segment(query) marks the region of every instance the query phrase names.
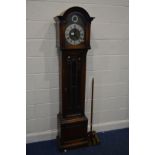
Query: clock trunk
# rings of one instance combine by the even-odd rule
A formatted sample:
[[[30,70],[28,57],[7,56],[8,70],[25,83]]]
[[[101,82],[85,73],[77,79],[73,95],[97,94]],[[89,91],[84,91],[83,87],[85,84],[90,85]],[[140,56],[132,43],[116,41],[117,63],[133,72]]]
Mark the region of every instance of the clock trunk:
[[[85,93],[85,89],[86,63],[86,55],[87,51],[82,50],[78,50],[74,51],[70,50],[71,51],[62,51],[61,57],[62,63],[61,69],[62,73],[62,103],[63,101],[62,106],[61,112],[64,118],[65,117],[66,117],[74,115],[83,115],[84,113],[84,107]]]
[[[58,137],[60,140],[60,144],[64,144],[59,146],[63,149],[64,149],[70,146],[69,144],[71,144],[73,140],[77,142],[77,146],[82,145],[86,145],[88,144],[87,137],[87,130],[88,120],[85,115],[84,113],[85,109],[85,89],[86,67],[86,58],[87,50],[64,50],[61,52],[60,59],[61,63],[60,64],[60,68],[61,76],[60,74],[61,86],[60,90],[61,96],[60,111],[58,115]],[[65,144],[68,143],[68,145]]]

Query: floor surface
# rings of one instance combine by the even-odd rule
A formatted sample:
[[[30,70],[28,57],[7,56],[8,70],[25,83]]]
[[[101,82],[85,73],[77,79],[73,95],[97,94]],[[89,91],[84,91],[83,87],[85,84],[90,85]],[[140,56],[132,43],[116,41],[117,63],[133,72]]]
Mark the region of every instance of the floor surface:
[[[115,130],[106,132],[102,132],[98,133],[101,143],[98,145],[89,147],[79,148],[81,149],[70,150],[66,152],[59,152],[59,149],[58,151],[56,140],[52,140],[35,143],[27,144],[26,148],[27,152],[26,155],[67,155],[129,155],[129,129],[127,128],[125,129]]]

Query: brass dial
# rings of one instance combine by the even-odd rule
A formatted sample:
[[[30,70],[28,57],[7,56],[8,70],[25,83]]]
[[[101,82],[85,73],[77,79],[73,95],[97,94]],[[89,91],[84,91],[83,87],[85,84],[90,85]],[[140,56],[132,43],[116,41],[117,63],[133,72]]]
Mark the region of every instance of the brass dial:
[[[82,27],[80,25],[76,24],[72,24],[68,26],[65,31],[65,37],[68,43],[73,45],[77,45],[84,41],[84,31]]]

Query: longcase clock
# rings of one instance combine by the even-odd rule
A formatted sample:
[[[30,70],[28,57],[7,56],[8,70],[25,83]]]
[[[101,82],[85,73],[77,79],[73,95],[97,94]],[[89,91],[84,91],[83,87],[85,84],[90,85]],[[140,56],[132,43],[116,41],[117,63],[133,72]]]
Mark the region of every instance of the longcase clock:
[[[59,145],[60,150],[83,146],[88,144],[87,132],[88,120],[85,114],[85,89],[86,67],[86,55],[89,48],[90,50],[90,34],[91,22],[94,18],[89,16],[88,12],[84,9],[80,7],[72,7],[67,10],[61,15],[54,18],[56,22],[56,45],[59,50],[59,65],[60,97],[60,104],[58,118],[58,134],[57,138]]]

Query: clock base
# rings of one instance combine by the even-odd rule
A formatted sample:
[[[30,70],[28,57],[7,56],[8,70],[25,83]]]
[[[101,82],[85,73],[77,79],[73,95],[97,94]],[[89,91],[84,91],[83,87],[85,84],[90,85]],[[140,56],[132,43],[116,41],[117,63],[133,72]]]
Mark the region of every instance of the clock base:
[[[60,140],[59,136],[57,136],[58,146],[59,150],[62,151],[72,149],[81,147],[88,146],[88,139],[87,138],[83,138],[74,140],[66,141],[65,143],[61,144],[61,140]]]
[[[63,118],[61,114],[58,114],[58,134],[57,138],[58,144],[60,150],[70,149],[80,147],[89,145],[88,144],[87,129],[88,119],[85,117],[87,116],[79,116],[81,115],[66,117],[68,118]]]

